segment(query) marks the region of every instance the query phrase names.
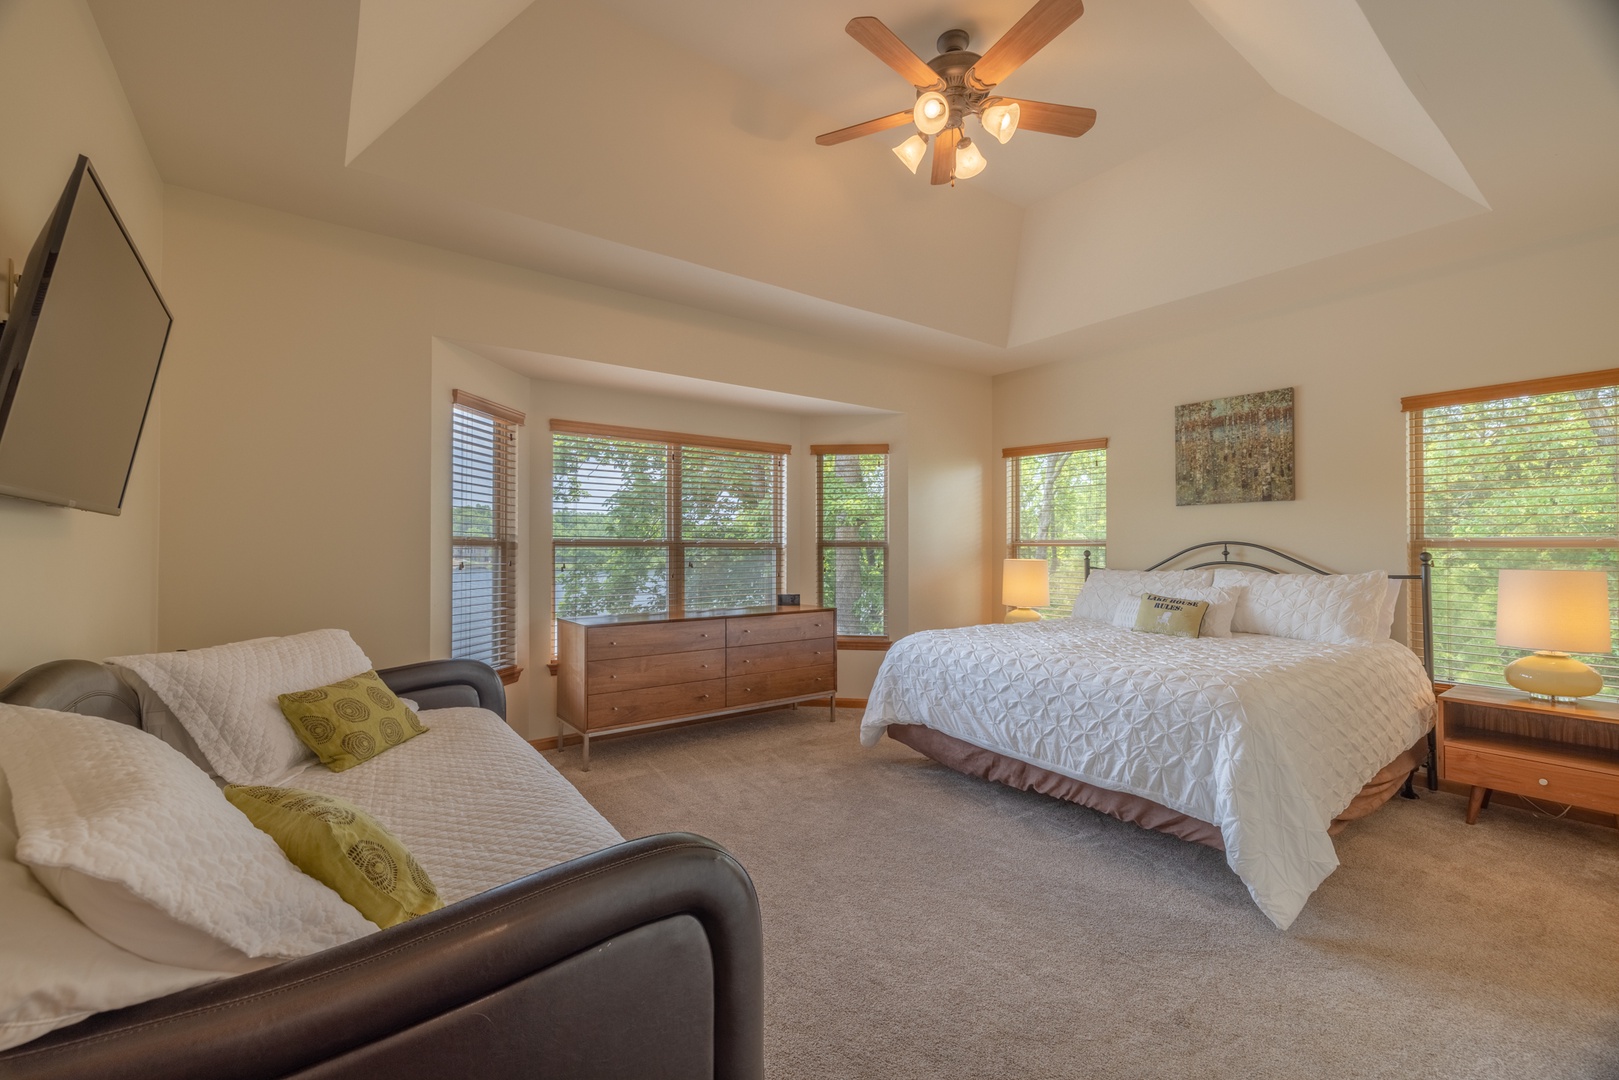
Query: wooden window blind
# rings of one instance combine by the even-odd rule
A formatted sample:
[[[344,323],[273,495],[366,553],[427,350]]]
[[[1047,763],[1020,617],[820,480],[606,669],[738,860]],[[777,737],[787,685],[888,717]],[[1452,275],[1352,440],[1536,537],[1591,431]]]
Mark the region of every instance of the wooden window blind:
[[[451,471],[452,540],[451,656],[480,660],[510,676],[517,674],[518,459],[517,432],[524,414],[457,389],[452,406]]]
[[[1089,550],[1093,567],[1105,566],[1107,523],[1107,439],[1092,439],[1003,450],[1007,471],[1008,557],[1045,559],[1049,564],[1050,604],[1039,611],[1045,616],[1068,616],[1084,580],[1084,553]]]
[[[886,577],[888,546],[888,446],[884,444],[855,445],[813,445],[810,452],[817,456],[817,557],[820,603],[836,608],[837,633],[841,637],[886,637]]]
[[[557,617],[709,610],[774,604],[785,570],[785,462],[790,446],[636,429],[589,425],[557,420],[552,422],[554,612]]]
[[[1500,569],[1599,569],[1608,572],[1611,595],[1619,585],[1619,369],[1404,399],[1402,406],[1408,414],[1411,567],[1415,570],[1423,550],[1434,558],[1432,595],[1435,680],[1505,687],[1503,668],[1524,652],[1494,644],[1497,574]],[[1580,657],[1604,675],[1606,696],[1613,696],[1619,680],[1619,664],[1612,655]],[[1421,640],[1421,605],[1412,605],[1412,642]]]

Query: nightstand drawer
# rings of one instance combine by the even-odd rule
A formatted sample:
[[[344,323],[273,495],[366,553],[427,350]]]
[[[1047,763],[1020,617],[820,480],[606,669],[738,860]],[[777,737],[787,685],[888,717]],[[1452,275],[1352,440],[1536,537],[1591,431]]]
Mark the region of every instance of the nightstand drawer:
[[[1502,754],[1453,741],[1447,748],[1445,776],[1451,781],[1607,812],[1619,813],[1619,771],[1608,771],[1595,766],[1589,769],[1545,761],[1520,753]]]

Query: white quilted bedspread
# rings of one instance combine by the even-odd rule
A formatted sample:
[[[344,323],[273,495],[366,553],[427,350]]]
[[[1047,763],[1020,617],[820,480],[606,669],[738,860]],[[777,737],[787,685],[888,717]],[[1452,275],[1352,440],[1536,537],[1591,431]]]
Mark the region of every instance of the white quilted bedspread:
[[[428,731],[354,768],[336,774],[317,762],[285,780],[282,784],[340,796],[365,809],[396,834],[429,873],[445,902],[449,904],[544,868],[621,842],[622,837],[558,771],[495,714],[475,707],[421,712]]]
[[[990,625],[914,633],[892,646],[876,678],[861,727],[862,744],[873,746],[889,724],[922,724],[977,745],[1098,786],[1139,795],[1219,827],[1229,863],[1260,908],[1280,929],[1290,926],[1315,888],[1339,865],[1327,826],[1372,776],[1431,728],[1435,705],[1430,683],[1412,651],[1392,640],[1360,645],[1333,645],[1258,635],[1188,639],[1141,633],[1076,618],[1017,625]]]

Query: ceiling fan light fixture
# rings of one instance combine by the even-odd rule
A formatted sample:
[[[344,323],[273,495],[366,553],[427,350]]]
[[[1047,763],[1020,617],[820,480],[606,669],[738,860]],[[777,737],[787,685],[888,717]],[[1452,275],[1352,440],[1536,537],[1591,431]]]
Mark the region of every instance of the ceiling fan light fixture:
[[[970,138],[963,138],[958,145],[956,152],[956,164],[954,173],[955,179],[969,179],[981,173],[988,162]]]
[[[944,95],[936,91],[929,91],[922,94],[917,98],[913,111],[914,124],[923,135],[935,135],[946,126],[950,118],[949,102]]]
[[[928,137],[920,134],[913,134],[898,146],[893,148],[893,152],[908,168],[913,174],[917,172],[920,163],[926,155],[928,143]]]
[[[1017,130],[1021,111],[1018,103],[996,99],[994,104],[990,104],[983,109],[980,118],[983,129],[1003,144],[1007,143]]]

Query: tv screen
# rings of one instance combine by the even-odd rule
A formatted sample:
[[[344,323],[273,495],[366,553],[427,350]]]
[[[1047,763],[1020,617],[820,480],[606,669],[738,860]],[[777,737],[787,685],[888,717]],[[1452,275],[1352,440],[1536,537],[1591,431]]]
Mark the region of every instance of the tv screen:
[[[0,336],[0,494],[118,515],[173,319],[88,159],[81,156],[55,209],[28,258],[9,317]]]

